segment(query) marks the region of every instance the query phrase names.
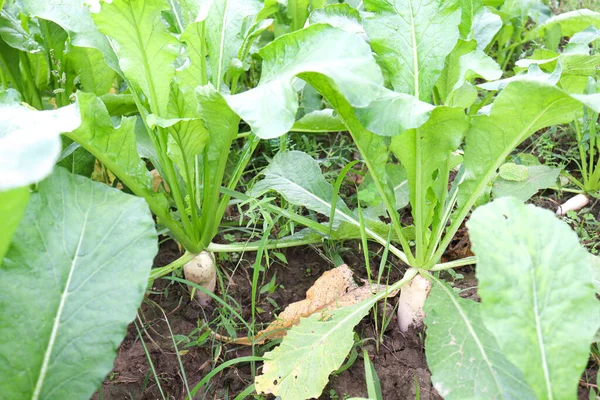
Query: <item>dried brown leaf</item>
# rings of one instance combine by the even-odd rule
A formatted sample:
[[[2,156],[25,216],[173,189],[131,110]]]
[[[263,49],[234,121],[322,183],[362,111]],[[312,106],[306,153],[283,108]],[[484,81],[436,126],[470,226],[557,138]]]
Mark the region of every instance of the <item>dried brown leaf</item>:
[[[352,277],[353,273],[348,266],[345,264],[326,272],[316,280],[312,287],[307,291],[306,299],[288,305],[282,313],[265,329],[257,334],[254,339],[254,344],[261,344],[267,340],[284,337],[288,329],[299,323],[300,319],[324,310],[332,310],[356,304],[379,292],[386,290],[386,285],[366,284],[360,287]],[[233,340],[220,335],[215,335],[218,339],[238,344],[251,345],[252,341],[248,338],[242,338]],[[396,296],[397,292],[389,292],[388,297]]]

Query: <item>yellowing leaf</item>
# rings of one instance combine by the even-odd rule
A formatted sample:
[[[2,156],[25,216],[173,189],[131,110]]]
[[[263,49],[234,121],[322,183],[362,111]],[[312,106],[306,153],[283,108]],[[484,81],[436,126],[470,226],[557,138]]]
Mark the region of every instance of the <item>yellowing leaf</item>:
[[[288,328],[298,324],[301,318],[308,317],[320,311],[326,310],[330,311],[356,304],[370,297],[374,294],[386,289],[385,285],[366,284],[360,287],[352,277],[353,273],[348,266],[345,264],[326,272],[316,280],[313,286],[307,292],[306,299],[290,304],[267,328],[256,335],[254,343],[263,343],[267,340],[284,337]],[[231,341],[237,344],[251,345],[252,341],[247,337]],[[389,293],[390,297],[396,295],[398,291]]]

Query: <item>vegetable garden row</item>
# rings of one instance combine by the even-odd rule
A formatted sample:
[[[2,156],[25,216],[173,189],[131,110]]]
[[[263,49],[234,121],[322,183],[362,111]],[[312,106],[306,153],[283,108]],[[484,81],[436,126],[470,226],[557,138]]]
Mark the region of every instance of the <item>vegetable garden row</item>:
[[[600,242],[600,5],[593,1],[521,0],[245,0],[0,0],[0,365],[0,399],[64,399],[123,398],[106,392],[120,372],[115,358],[136,342],[144,359],[143,390],[124,398],[281,398],[287,400],[362,396],[371,399],[560,399],[597,398],[600,262],[596,255]],[[425,384],[399,368],[397,376],[379,381],[377,357],[388,336],[397,333],[418,336],[428,370]],[[295,259],[313,250],[328,257],[317,277],[306,268],[311,287],[280,303],[287,248],[299,248]],[[363,394],[329,391],[329,375],[343,376],[350,367],[361,370]],[[178,389],[167,383],[155,352],[168,353],[177,360]],[[182,306],[197,311],[194,330],[169,325],[169,316]],[[150,303],[159,308],[169,331],[162,337],[143,317]],[[227,370],[247,371],[241,390],[222,382]],[[468,297],[460,285],[464,271],[475,271],[476,295]],[[203,350],[211,355],[207,364],[190,369],[191,358]],[[243,301],[229,294],[247,276]],[[415,389],[409,394],[392,391],[405,380]],[[468,243],[459,257],[452,250],[458,240]],[[365,335],[361,323],[374,327],[375,335]],[[178,306],[166,304],[174,292]],[[162,257],[170,245],[175,257]]]

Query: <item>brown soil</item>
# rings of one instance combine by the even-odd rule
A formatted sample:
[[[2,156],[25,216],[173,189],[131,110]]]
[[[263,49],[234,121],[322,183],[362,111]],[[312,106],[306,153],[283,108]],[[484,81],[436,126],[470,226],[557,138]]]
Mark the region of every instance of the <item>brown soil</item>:
[[[252,354],[250,347],[222,343],[210,338],[197,342],[203,331],[203,321],[219,321],[219,309],[213,306],[204,308],[191,298],[188,287],[162,278],[156,282],[139,311],[138,327],[144,326],[143,341],[148,350],[166,399],[186,399],[185,380],[191,389],[208,373],[223,362]],[[355,330],[363,343],[356,348],[359,355],[351,367],[338,375],[332,376],[320,399],[343,399],[351,397],[367,397],[362,349],[366,349],[380,379],[384,400],[414,400],[418,389],[421,400],[441,399],[431,384],[430,373],[427,367],[423,343],[425,335],[424,331],[412,331],[405,335],[399,333],[394,309],[396,299],[389,299],[387,305],[379,304],[379,322],[384,312],[392,318],[383,336],[383,341],[378,347],[375,340],[378,336],[372,314],[364,319]],[[278,286],[272,294],[260,296],[257,305],[261,311],[257,318],[259,323],[267,324],[290,303],[304,299],[307,290],[322,273],[334,266],[318,248],[300,247],[284,251],[288,264],[273,262],[260,282],[266,284],[275,275]],[[163,397],[157,385],[136,326],[131,323],[126,337],[119,349],[114,368],[102,384],[102,395],[96,393],[92,399],[159,399]],[[227,292],[237,310],[246,321],[251,321],[251,294],[252,266],[255,254],[247,253],[237,261],[222,261],[221,265],[226,271],[219,293]],[[252,384],[252,371],[248,362],[226,368],[196,393],[196,399],[218,399],[233,398]],[[461,296],[478,301],[474,268],[465,267],[456,271],[463,276],[453,283],[461,290]],[[362,278],[366,278],[362,252],[355,248],[353,243],[345,243],[349,248],[341,254],[345,262]],[[156,267],[164,265],[180,256],[179,250],[172,241],[163,244],[155,262]],[[469,251],[468,235],[462,231],[453,243],[456,256],[465,257]],[[597,364],[591,361],[586,381],[595,383]],[[178,348],[186,377],[183,377],[171,336],[178,338]],[[399,267],[390,272],[389,279],[394,282],[402,276],[404,269]],[[587,400],[589,389],[582,380],[578,398]],[[262,355],[278,342],[255,348],[255,355]],[[229,333],[214,323],[209,326],[220,334]],[[235,328],[239,336],[246,334],[241,324]],[[401,265],[397,260],[390,260],[393,265]],[[452,252],[447,252],[449,259],[455,258]],[[452,281],[450,275],[444,275],[445,280]],[[375,245],[371,251],[378,251]],[[372,265],[379,265],[376,259]]]
[[[378,351],[374,339],[378,336],[372,316],[367,318],[355,329],[362,340],[367,339],[358,350],[359,356],[351,367],[338,375],[332,376],[320,399],[342,399],[346,397],[367,397],[362,350],[367,349],[380,380],[384,399],[395,400],[414,399],[418,389],[422,400],[440,399],[431,384],[423,347],[424,332],[411,332],[404,336],[397,330],[396,314],[392,312],[394,299],[386,306],[388,315],[393,315]],[[143,338],[156,370],[164,393],[169,399],[184,399],[186,392],[184,381],[169,330],[169,325],[175,337],[188,336],[195,340],[201,333],[197,329],[202,320],[211,321],[219,315],[216,307],[202,308],[191,298],[186,286],[166,280],[158,280],[140,309],[138,327],[143,323],[146,328]],[[289,303],[303,299],[307,290],[324,271],[333,267],[318,251],[309,247],[288,249],[285,253],[289,265],[274,263],[267,272],[264,282],[268,282],[275,273],[278,286],[268,302],[263,295],[258,305],[263,311],[257,318],[266,324]],[[161,396],[135,325],[130,324],[126,337],[119,349],[113,370],[107,377],[102,386],[102,399],[159,399]],[[237,345],[225,345],[210,338],[200,346],[179,342],[178,347],[190,390],[212,369],[225,361],[239,357],[252,355],[251,348]],[[219,399],[232,398],[253,383],[250,365],[246,363],[228,368],[213,378],[207,386],[198,391],[196,398]],[[244,307],[239,311],[246,320],[250,320],[251,266],[254,254],[245,254],[238,269],[230,262],[232,272],[227,293]],[[178,250],[171,241],[161,246],[161,250],[155,261],[156,266],[163,265],[178,257]],[[359,276],[364,269],[358,252],[350,251],[342,255]],[[391,271],[390,279],[398,279],[402,271]],[[269,349],[257,348],[257,355]],[[384,308],[382,304],[379,308],[381,315]],[[92,399],[99,399],[99,392]]]

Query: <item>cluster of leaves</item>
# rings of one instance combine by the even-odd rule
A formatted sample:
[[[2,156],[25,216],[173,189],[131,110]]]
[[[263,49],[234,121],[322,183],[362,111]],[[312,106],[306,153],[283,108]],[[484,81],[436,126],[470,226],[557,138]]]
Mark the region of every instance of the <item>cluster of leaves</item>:
[[[474,262],[474,258],[439,265],[442,254],[473,208],[494,198],[516,193],[522,200],[555,183],[558,172],[535,165],[506,164],[513,149],[538,130],[587,118],[587,126],[595,125],[600,106],[595,66],[599,62],[589,45],[599,39],[600,15],[587,9],[552,17],[540,1],[477,1],[364,0],[359,9],[343,4],[290,0],[286,6],[270,0],[216,0],[210,1],[116,0],[105,2],[8,0],[0,14],[0,77],[5,90],[0,93],[0,214],[8,224],[0,236],[0,335],[15,338],[1,344],[0,387],[9,397],[88,397],[108,372],[117,347],[142,298],[157,244],[155,221],[191,254],[210,248],[232,195],[249,201],[275,190],[289,203],[324,215],[330,219],[324,224],[263,199],[261,206],[308,228],[291,236],[288,241],[361,238],[379,242],[412,268],[388,290],[400,289],[419,273],[435,285],[426,305],[428,320],[427,354],[436,387],[447,398],[478,397],[571,398],[587,356],[587,349],[599,324],[588,254],[579,247],[576,236],[551,216],[509,197],[476,210],[469,223],[478,260],[482,304],[461,299],[432,272]],[[352,329],[387,292],[382,291],[355,305],[317,313],[295,327],[269,357],[256,381],[257,391],[294,399],[317,397],[352,346]],[[354,211],[337,194],[349,164],[334,186],[325,179],[317,162],[303,151],[278,152],[248,195],[234,191],[260,139],[274,139],[294,130],[313,133],[348,130],[369,173],[359,188],[359,206]],[[514,77],[506,72],[518,48],[542,38],[548,47],[517,63]],[[300,97],[312,91],[323,97],[312,111],[301,109]],[[99,165],[106,169],[113,187],[90,180]],[[247,140],[238,155],[230,151],[239,134]],[[571,38],[559,55],[558,47],[563,36]],[[573,350],[568,356],[556,351],[565,345]],[[162,183],[154,185],[150,168]],[[490,224],[499,234],[489,236]],[[530,17],[538,24],[529,29]]]

